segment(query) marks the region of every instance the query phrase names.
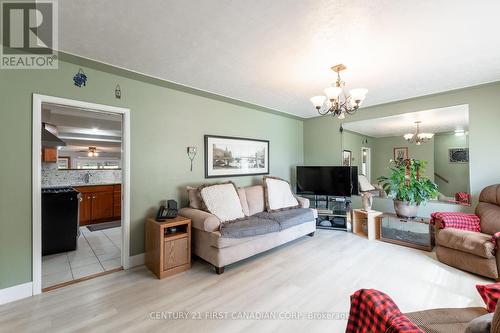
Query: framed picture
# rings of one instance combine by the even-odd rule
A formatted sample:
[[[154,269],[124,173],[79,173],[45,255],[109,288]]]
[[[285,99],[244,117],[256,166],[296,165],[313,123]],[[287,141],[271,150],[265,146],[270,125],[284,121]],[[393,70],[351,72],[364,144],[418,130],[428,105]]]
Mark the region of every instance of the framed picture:
[[[237,176],[260,175],[264,175],[269,174],[269,141],[235,137],[205,135],[205,178],[211,178]]]
[[[68,156],[59,156],[57,159],[58,170],[59,169],[70,169],[71,167],[71,158]]]
[[[409,158],[408,147],[397,147],[393,149],[393,157],[395,161],[402,160],[400,159],[405,160]]]
[[[342,155],[342,165],[345,166],[351,166],[352,160],[352,152],[349,150],[343,150]]]
[[[449,151],[449,162],[452,163],[468,163],[469,161],[469,149],[467,148],[450,148]]]

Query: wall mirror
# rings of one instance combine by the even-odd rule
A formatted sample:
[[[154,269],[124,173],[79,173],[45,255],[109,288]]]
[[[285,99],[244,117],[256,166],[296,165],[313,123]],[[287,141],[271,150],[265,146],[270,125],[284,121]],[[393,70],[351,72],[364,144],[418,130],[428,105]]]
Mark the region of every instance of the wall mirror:
[[[413,158],[427,161],[426,175],[439,186],[439,195],[434,199],[439,201],[465,205],[470,205],[469,162],[469,135],[468,131],[469,119],[468,105],[459,105],[450,107],[414,112],[379,118],[349,122],[343,123],[342,144],[342,154],[346,151],[351,151],[351,165],[356,165],[362,178],[378,188],[377,177],[389,175],[389,160],[399,158]],[[376,193],[374,194],[384,197],[385,192]]]

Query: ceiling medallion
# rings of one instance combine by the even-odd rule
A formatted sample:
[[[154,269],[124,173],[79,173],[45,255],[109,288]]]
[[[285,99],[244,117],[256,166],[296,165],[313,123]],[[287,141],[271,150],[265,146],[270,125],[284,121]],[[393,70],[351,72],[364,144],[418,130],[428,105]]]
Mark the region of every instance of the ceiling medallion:
[[[335,85],[324,89],[325,95],[315,96],[310,99],[312,103],[320,115],[326,115],[331,114],[338,117],[340,119],[344,119],[346,114],[354,114],[360,106],[365,98],[368,90],[363,88],[351,89],[348,96],[344,91],[345,83],[340,76],[340,72],[346,69],[346,66],[341,63],[330,68],[337,73],[337,79]],[[326,108],[324,106],[326,101]]]
[[[420,132],[420,127],[421,121],[417,121],[415,122],[416,126],[416,130],[415,133],[408,133],[404,135],[404,138],[407,142],[411,143],[415,143],[416,145],[420,145],[429,141],[435,135],[432,133],[426,133]]]

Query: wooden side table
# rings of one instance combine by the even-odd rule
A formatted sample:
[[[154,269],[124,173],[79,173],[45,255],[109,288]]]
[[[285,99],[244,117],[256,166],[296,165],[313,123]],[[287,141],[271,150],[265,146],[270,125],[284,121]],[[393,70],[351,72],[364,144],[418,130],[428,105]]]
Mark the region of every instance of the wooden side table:
[[[145,226],[145,265],[160,279],[185,271],[191,268],[191,220],[182,216],[177,216],[176,218],[167,220],[163,222],[158,222],[152,218],[147,219]],[[175,232],[171,227],[175,227]]]
[[[353,233],[366,237],[370,240],[380,239],[380,224],[382,213],[374,210],[369,211],[365,211],[361,209],[354,209],[353,214],[352,227]],[[366,227],[366,231],[364,230],[364,226]]]

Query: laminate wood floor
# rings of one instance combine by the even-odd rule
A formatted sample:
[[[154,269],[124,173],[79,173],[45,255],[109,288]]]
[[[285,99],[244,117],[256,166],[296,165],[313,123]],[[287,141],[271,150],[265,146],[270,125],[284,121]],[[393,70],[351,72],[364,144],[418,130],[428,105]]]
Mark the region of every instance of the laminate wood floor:
[[[492,282],[436,262],[433,254],[377,241],[369,241],[353,234],[338,231],[318,230],[313,238],[306,237],[228,267],[223,275],[216,275],[210,265],[201,261],[195,261],[191,270],[163,280],[157,280],[144,266],[111,274],[8,304],[0,306],[0,332],[255,332],[344,332],[349,306],[349,295],[360,288],[376,288],[388,293],[404,312],[437,307],[484,306],[475,288],[475,284]],[[329,315],[330,319],[305,320],[302,316],[313,315],[320,316]],[[243,319],[244,315],[251,318],[261,317],[261,320]],[[180,313],[187,314],[191,319],[182,319]],[[276,319],[263,319],[274,315]],[[223,321],[216,316],[228,318]]]

